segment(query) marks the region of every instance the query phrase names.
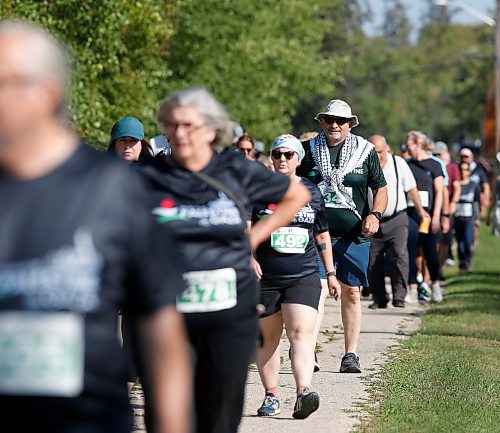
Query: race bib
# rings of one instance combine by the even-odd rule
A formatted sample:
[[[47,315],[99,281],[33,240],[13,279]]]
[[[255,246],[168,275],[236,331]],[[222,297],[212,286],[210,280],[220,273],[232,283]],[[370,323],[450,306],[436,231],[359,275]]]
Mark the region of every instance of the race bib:
[[[418,191],[419,198],[421,203],[422,207],[429,208],[429,192],[427,191]],[[413,202],[409,196],[407,199],[407,206],[409,207],[413,207],[415,206]]]
[[[201,312],[211,312],[224,310],[234,307],[237,303],[237,298],[236,271],[232,268],[225,268],[221,269],[208,271],[196,271],[184,273],[183,277],[189,287],[181,294],[177,298],[177,310],[184,313]]]
[[[82,316],[71,312],[38,312],[16,311],[16,312],[0,312],[0,394],[17,395],[28,395],[62,397],[74,397],[80,394],[83,388],[84,366],[84,320]]]
[[[305,249],[309,239],[307,228],[295,227],[282,227],[271,233],[271,247],[275,250],[281,253],[292,253],[296,254],[305,253]]]
[[[346,208],[340,201],[334,191],[327,191],[324,195],[325,206],[329,208]],[[352,198],[352,187],[346,187],[346,189],[350,197]]]
[[[457,207],[456,209],[455,216],[460,217],[469,217],[473,216],[473,204],[471,203],[457,203]]]

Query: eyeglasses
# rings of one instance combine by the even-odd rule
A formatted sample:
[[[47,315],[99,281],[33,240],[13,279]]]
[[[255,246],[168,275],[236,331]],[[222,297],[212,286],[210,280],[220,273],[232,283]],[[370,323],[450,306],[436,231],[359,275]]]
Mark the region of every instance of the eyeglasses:
[[[171,123],[169,122],[164,124],[165,131],[168,133],[172,133],[177,131],[180,128],[184,129],[184,131],[188,134],[190,134],[201,128],[205,126],[204,124],[199,125],[195,125],[191,123],[188,122],[184,123]]]
[[[351,121],[351,119],[333,116],[322,116],[320,119],[321,123],[325,124],[332,125],[335,123],[339,126],[342,126],[347,123]]]
[[[243,153],[248,154],[252,153],[253,149],[254,148],[238,148],[239,151]]]
[[[295,152],[293,151],[281,152],[278,150],[273,150],[271,154],[272,158],[275,159],[281,159],[282,155],[283,156],[287,159],[285,160],[291,160],[295,154]]]

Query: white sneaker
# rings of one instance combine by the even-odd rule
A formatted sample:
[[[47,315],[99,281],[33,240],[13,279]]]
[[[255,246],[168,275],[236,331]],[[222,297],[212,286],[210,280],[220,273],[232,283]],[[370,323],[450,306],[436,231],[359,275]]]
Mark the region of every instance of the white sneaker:
[[[411,289],[412,288],[408,288],[406,297],[405,298],[405,302],[411,304],[418,304],[418,292],[417,288]]]
[[[439,303],[443,301],[442,290],[440,285],[439,282],[436,282],[431,285],[432,292],[431,296],[431,300],[434,302]]]

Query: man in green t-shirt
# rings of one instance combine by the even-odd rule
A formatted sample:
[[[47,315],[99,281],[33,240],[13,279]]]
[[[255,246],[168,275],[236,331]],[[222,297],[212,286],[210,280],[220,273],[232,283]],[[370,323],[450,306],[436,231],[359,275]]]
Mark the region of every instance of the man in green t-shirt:
[[[356,354],[361,321],[360,287],[368,285],[367,274],[370,244],[369,238],[378,231],[380,218],[387,204],[387,190],[385,178],[373,145],[362,137],[350,133],[351,129],[359,124],[357,116],[353,115],[350,106],[342,100],[331,100],[325,110],[314,117],[322,126],[323,131],[308,142],[303,142],[305,157],[297,171],[298,175],[308,178],[317,184],[323,194],[329,223],[329,229],[332,240],[337,278],[342,286],[341,309],[345,343],[345,354],[341,363],[340,372],[361,373],[359,359]],[[370,211],[368,201],[368,187],[373,191],[373,206]]]

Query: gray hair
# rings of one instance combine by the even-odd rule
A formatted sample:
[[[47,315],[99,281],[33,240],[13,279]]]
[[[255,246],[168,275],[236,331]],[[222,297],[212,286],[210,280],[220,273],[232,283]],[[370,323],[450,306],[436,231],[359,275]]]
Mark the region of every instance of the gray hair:
[[[197,110],[203,119],[206,126],[212,128],[216,131],[216,136],[212,144],[215,147],[221,147],[230,143],[233,138],[233,124],[227,111],[221,103],[206,89],[202,87],[193,87],[185,89],[179,90],[168,96],[160,102],[157,117],[158,123],[163,132],[168,121],[168,114],[174,108],[190,106]]]
[[[31,59],[32,71],[25,71],[32,74],[32,78],[37,79],[45,79],[49,78],[55,80],[59,85],[61,89],[61,99],[57,110],[57,114],[62,123],[67,126],[70,118],[68,106],[68,92],[71,76],[71,59],[66,49],[55,37],[45,30],[32,23],[26,21],[6,19],[0,21],[0,36],[17,34],[25,38],[27,49],[26,55]]]

